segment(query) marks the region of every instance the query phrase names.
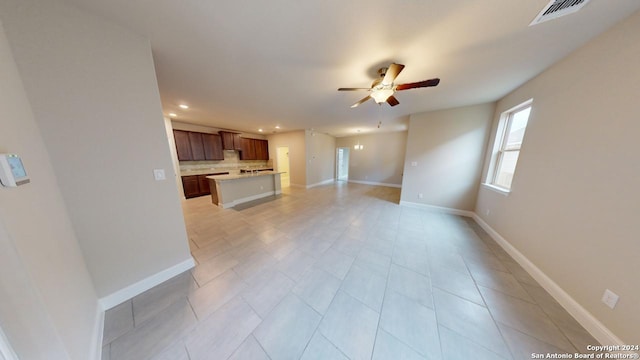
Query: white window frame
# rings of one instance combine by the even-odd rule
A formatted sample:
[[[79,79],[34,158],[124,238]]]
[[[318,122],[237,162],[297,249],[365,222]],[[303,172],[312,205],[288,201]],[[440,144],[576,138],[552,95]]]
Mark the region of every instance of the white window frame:
[[[496,132],[491,160],[486,181],[483,185],[490,189],[506,195],[510,193],[513,186],[509,188],[496,184],[496,180],[500,166],[506,152],[516,151],[521,152],[522,143],[518,148],[506,149],[507,138],[512,122],[514,114],[528,108],[532,107],[533,99],[530,99],[502,113],[500,119]]]

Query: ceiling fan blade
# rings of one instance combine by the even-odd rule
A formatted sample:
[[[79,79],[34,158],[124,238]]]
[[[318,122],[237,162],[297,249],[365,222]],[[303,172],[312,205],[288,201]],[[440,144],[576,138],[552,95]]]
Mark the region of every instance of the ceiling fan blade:
[[[431,79],[423,81],[411,83],[401,84],[397,85],[395,89],[397,91],[406,90],[415,88],[430,87],[436,86],[439,84],[440,80],[439,78],[433,78],[435,79]]]
[[[399,104],[399,101],[392,95],[386,100],[389,105],[393,107]]]
[[[405,66],[401,64],[392,63],[388,68],[384,77],[382,81],[382,85],[383,84],[389,85],[393,83],[396,78],[403,69]]]
[[[370,88],[339,88],[338,91],[351,91],[366,90],[370,90]]]
[[[351,106],[351,108],[354,108],[365,102],[371,98],[370,96],[367,96]]]

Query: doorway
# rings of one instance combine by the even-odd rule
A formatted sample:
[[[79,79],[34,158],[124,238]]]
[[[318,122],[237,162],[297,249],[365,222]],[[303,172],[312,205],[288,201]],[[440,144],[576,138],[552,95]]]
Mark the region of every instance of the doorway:
[[[349,157],[349,151],[351,150],[347,147],[341,147],[337,148],[336,157],[336,177],[337,181],[348,181]]]
[[[276,171],[281,173],[280,178],[281,176],[281,188],[290,187],[290,172],[289,151],[289,147],[286,146],[276,147],[277,155],[277,167]]]

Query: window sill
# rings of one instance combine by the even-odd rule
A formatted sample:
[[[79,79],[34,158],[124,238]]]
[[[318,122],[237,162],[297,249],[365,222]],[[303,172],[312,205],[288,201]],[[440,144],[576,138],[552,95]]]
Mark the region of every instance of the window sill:
[[[492,191],[504,196],[508,196],[510,194],[510,190],[504,189],[488,183],[482,183],[481,185],[485,188]]]

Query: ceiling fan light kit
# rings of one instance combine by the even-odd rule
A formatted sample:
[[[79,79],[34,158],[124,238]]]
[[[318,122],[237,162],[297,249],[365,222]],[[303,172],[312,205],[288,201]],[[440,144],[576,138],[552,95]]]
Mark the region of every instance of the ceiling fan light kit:
[[[405,66],[401,64],[393,63],[387,68],[382,68],[378,70],[380,78],[374,80],[370,88],[339,88],[338,91],[351,91],[366,90],[370,92],[368,96],[355,103],[350,107],[354,108],[365,102],[371,98],[378,104],[386,102],[392,107],[398,105],[399,101],[394,96],[395,92],[410,89],[426,87],[433,87],[439,85],[440,79],[436,78],[418,82],[394,85],[394,82],[397,76],[398,76]]]
[[[391,88],[382,88],[380,89],[372,89],[372,91],[370,95],[371,99],[372,97],[376,103],[380,104],[386,102],[388,98],[394,94],[394,90]]]
[[[354,145],[354,150],[363,150],[364,146],[359,142],[359,138],[358,136],[357,142],[358,143]],[[359,136],[360,133],[360,130],[357,130]]]

